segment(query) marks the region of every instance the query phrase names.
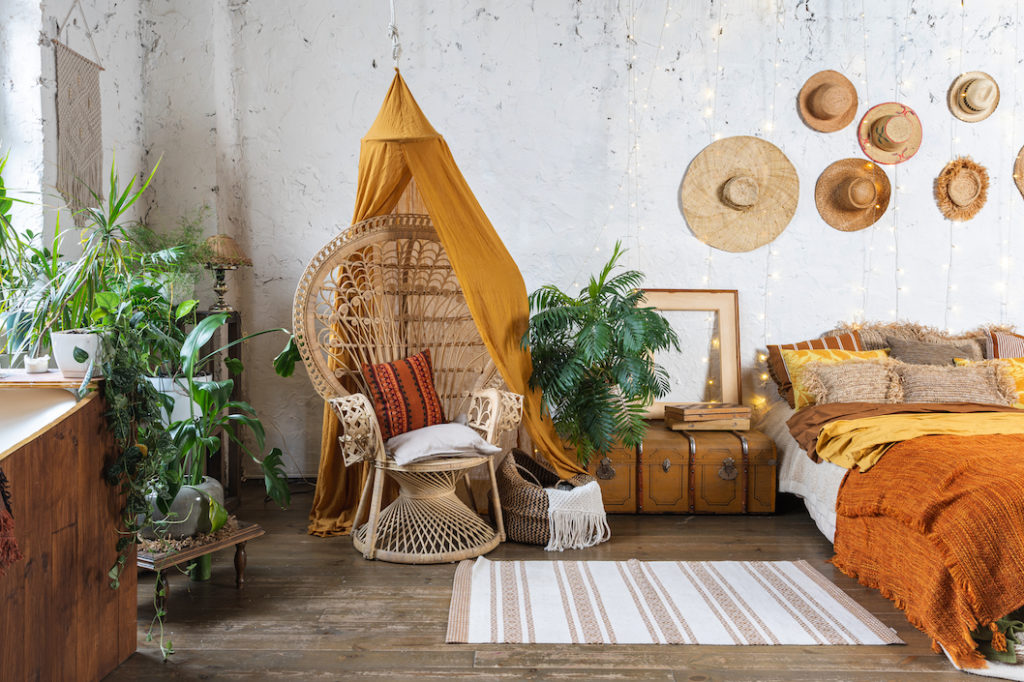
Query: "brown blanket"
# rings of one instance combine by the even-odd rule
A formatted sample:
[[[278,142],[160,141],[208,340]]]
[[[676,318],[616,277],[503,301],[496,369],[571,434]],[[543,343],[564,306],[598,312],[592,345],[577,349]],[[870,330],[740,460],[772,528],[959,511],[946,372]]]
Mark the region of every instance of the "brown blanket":
[[[791,435],[814,462],[820,461],[815,448],[820,431],[828,422],[841,419],[845,420],[896,414],[999,412],[1019,412],[1016,408],[985,404],[967,403],[923,403],[901,404],[857,403],[832,403],[808,406],[796,412],[787,422]]]
[[[943,645],[960,667],[982,667],[985,663],[969,633],[976,627],[985,626],[1024,604],[1024,435],[940,436],[914,438],[894,446],[866,473],[850,471],[842,483],[837,504],[834,566],[866,585],[876,588],[905,612],[910,622]]]

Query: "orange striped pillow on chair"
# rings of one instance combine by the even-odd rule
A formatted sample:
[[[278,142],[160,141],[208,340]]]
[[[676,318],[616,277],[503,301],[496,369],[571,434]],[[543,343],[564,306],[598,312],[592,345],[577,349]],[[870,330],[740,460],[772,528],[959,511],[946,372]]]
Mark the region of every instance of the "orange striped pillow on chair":
[[[406,359],[374,365],[362,363],[361,371],[368,385],[383,439],[387,440],[394,436],[428,426],[446,423],[443,409],[433,381],[430,351],[425,350]]]
[[[792,350],[803,350],[826,349],[856,351],[863,350],[859,336],[856,332],[849,332],[834,336],[830,336],[794,343],[768,346],[768,367],[770,375],[778,387],[780,395],[785,398],[791,407],[795,407],[795,402],[792,381],[781,353],[781,349]]]

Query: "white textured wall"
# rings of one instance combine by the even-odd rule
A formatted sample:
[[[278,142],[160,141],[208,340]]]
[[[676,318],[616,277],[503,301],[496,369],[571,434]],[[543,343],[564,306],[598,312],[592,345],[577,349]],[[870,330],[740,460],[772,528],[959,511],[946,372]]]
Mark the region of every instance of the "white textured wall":
[[[38,76],[41,69],[38,3],[34,0],[7,0],[0,7],[0,107],[0,159],[10,153],[4,171],[5,185],[11,193],[26,198],[38,198],[42,185],[43,169],[41,97]],[[41,206],[17,205],[13,217],[15,224],[40,226],[42,218]]]
[[[991,321],[1017,322],[1024,306],[1011,275],[1024,242],[1017,232],[1024,206],[1011,178],[1013,160],[1024,139],[1024,124],[1015,123],[1024,93],[1013,73],[1021,58],[1020,11],[1013,0],[960,3],[738,0],[696,1],[398,2],[403,73],[426,114],[446,137],[463,172],[521,269],[530,290],[547,281],[569,288],[601,265],[616,238],[629,244],[628,264],[645,270],[650,287],[733,288],[740,290],[742,355],[749,371],[765,342],[799,340],[821,332],[838,320],[900,318],[957,329]],[[254,268],[228,275],[249,329],[288,325],[294,285],[309,257],[349,221],[354,201],[359,139],[371,123],[392,75],[385,3],[378,0],[215,0],[86,0],[87,12],[99,22],[96,39],[110,58],[104,78],[105,144],[144,168],[162,153],[160,178],[151,196],[150,215],[164,224],[206,202],[214,208],[210,228],[234,234],[254,259]],[[804,127],[795,108],[795,95],[807,77],[826,67],[842,71],[859,87],[861,115],[871,105],[897,98],[916,109],[925,126],[924,144],[912,161],[886,169],[894,188],[890,209],[874,227],[855,233],[838,233],[819,218],[812,199],[816,177],[832,160],[861,155],[852,126],[830,135]],[[801,176],[800,204],[791,225],[774,243],[745,255],[715,251],[694,239],[681,215],[677,192],[690,159],[717,136],[757,135],[785,150]],[[278,340],[254,342],[247,352],[246,391],[296,472],[316,472],[321,408],[303,375],[280,381],[268,368]],[[970,223],[952,224],[940,215],[931,196],[932,181],[947,160],[966,153],[988,168],[992,183],[988,205]],[[1003,91],[999,110],[983,123],[967,124],[953,118],[945,106],[945,92],[956,74],[976,68],[993,74]],[[45,14],[60,14],[57,0],[45,1]]]

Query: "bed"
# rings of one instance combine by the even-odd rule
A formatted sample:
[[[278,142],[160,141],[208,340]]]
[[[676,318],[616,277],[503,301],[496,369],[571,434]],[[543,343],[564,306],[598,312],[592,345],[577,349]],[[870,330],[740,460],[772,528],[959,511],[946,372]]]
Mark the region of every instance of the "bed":
[[[931,637],[957,667],[985,675],[1024,679],[1024,666],[987,662],[976,649],[967,624],[984,627],[1024,604],[1024,457],[1012,456],[1024,452],[1024,412],[1019,404],[971,405],[904,404],[902,393],[897,399],[877,401],[901,405],[877,405],[879,417],[858,418],[867,405],[794,406],[774,395],[760,415],[757,427],[775,439],[779,454],[779,491],[799,495],[819,530],[836,547],[835,566],[864,584],[878,589],[906,613],[908,620]],[[991,369],[1003,384],[998,389],[1013,396],[1004,368]],[[874,453],[871,459],[850,462],[843,459],[850,453]],[[888,442],[872,451],[863,432]],[[791,387],[772,372],[783,397]],[[818,449],[843,466],[818,458]],[[977,372],[996,363],[978,360]],[[998,631],[988,648],[1002,646]],[[885,358],[887,371],[900,364]]]

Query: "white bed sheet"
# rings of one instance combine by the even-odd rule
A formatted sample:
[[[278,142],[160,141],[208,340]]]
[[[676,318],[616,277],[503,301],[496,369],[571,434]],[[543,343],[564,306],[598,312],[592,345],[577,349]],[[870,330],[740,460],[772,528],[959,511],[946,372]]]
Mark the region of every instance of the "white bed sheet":
[[[775,441],[778,452],[778,471],[779,491],[794,494],[802,498],[809,513],[819,529],[831,543],[834,539],[836,522],[835,506],[840,485],[847,470],[829,462],[813,462],[790,434],[786,421],[796,412],[783,399],[770,402],[757,424],[757,428],[765,433]]]

